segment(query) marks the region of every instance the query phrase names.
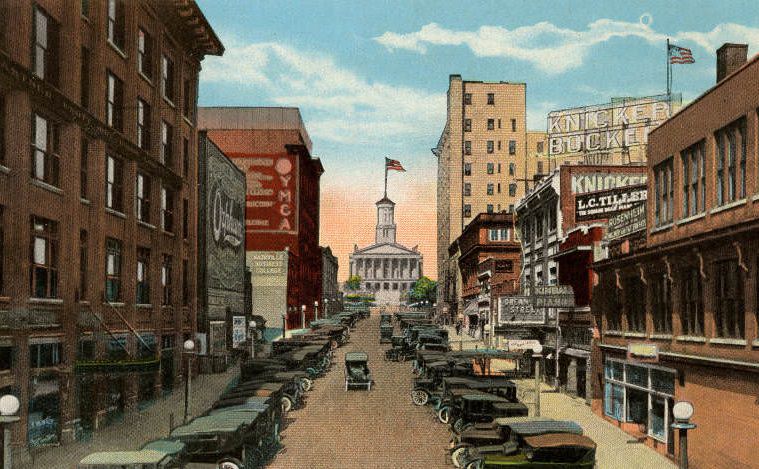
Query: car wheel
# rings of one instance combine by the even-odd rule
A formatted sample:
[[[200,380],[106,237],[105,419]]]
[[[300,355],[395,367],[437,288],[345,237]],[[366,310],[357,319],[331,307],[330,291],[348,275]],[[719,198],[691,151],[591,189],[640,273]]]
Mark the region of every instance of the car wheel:
[[[287,413],[291,410],[293,406],[293,402],[291,398],[287,396],[283,396],[281,401],[282,405],[282,409],[283,413]]]
[[[301,387],[304,392],[306,392],[310,391],[313,387],[313,382],[311,379],[307,378],[303,378],[301,381]]]
[[[411,394],[413,403],[418,406],[422,406],[426,405],[429,399],[429,396],[427,392],[423,390],[413,390]]]
[[[460,446],[455,448],[451,454],[451,458],[453,465],[457,468],[461,468],[463,463],[465,462],[465,458],[469,448],[469,446]]]
[[[477,459],[468,463],[465,467],[465,469],[481,469],[483,465],[482,464],[482,460]]]
[[[216,463],[218,469],[243,469],[245,467],[241,461],[235,458],[231,457],[225,457]]]
[[[447,425],[450,419],[450,410],[449,408],[444,406],[438,411],[437,415],[440,422]]]
[[[453,429],[455,433],[459,434],[461,433],[464,426],[464,421],[461,417],[455,421],[453,425]]]

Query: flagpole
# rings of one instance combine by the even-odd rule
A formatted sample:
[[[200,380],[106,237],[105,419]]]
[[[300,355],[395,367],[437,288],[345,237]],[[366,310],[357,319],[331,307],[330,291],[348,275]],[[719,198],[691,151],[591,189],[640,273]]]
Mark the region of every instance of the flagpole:
[[[385,165],[384,184],[384,197],[387,198],[387,177],[388,173],[387,164],[387,159],[386,157]]]
[[[666,89],[668,98],[671,93],[671,71],[670,48],[670,42],[668,37],[667,40],[666,54],[667,66],[667,85]]]

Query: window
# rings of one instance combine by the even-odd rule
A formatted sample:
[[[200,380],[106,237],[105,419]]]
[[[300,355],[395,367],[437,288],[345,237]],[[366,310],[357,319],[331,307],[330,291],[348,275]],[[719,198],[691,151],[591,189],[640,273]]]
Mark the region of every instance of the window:
[[[471,155],[471,141],[465,141],[464,144],[464,154],[467,155]]]
[[[512,140],[510,140],[509,143],[509,155],[516,155],[516,141]]]
[[[535,234],[537,239],[539,239],[543,237],[543,227],[544,225],[543,220],[544,216],[542,212],[543,211],[537,211],[535,214]]]
[[[487,209],[486,207],[487,213],[492,214],[494,211],[494,206],[491,204],[487,204]]]
[[[715,137],[717,148],[717,177],[716,186],[717,205],[723,205],[745,196],[746,176],[746,145],[745,141],[746,129],[745,118],[741,118],[716,132]]]
[[[62,350],[61,343],[56,340],[48,342],[49,339],[35,339],[40,341],[44,340],[46,342],[40,343],[33,343],[29,345],[30,359],[30,368],[43,368],[56,366],[62,363]]]
[[[79,287],[78,298],[80,301],[86,299],[88,295],[88,278],[87,274],[88,268],[88,249],[87,230],[80,230],[80,254],[79,277]]]
[[[466,132],[470,132],[472,128],[471,121],[471,119],[465,119],[464,122],[464,131]]]
[[[497,193],[501,194],[501,183],[497,183]]]
[[[162,302],[162,305],[171,305],[171,298],[172,294],[171,290],[172,286],[172,256],[168,255],[163,255],[163,258],[161,270]]]
[[[539,175],[543,174],[543,163],[542,161],[538,161],[537,164],[537,174]]]
[[[673,173],[673,160],[671,157],[654,167],[655,181],[655,226],[662,226],[672,222],[674,190],[674,185],[672,177]]]
[[[107,73],[107,92],[106,115],[106,121],[107,125],[119,131],[123,130],[123,82],[115,75],[109,71]]]
[[[120,301],[121,297],[121,271],[122,249],[122,244],[120,241],[110,238],[106,239],[106,277],[105,296],[106,302],[112,303]]]
[[[471,163],[465,163],[464,166],[464,176],[471,176]]]
[[[122,51],[125,43],[125,9],[123,0],[108,0],[108,16],[107,33],[108,41]]]
[[[90,12],[90,4],[89,0],[81,0],[81,15],[86,18],[89,18]]]
[[[527,244],[531,243],[532,239],[531,221],[527,220],[526,220],[522,222],[522,227],[521,225],[524,242]]]
[[[463,101],[465,105],[471,105],[471,101],[472,96],[471,93],[464,93],[464,97]]]
[[[138,247],[137,252],[136,288],[136,304],[150,304],[150,267],[150,250],[146,248]]]
[[[703,293],[702,277],[698,268],[693,267],[687,269],[682,273],[681,292],[681,312],[680,317],[682,334],[692,336],[704,336],[704,316]]]
[[[606,321],[606,330],[618,331],[622,331],[622,310],[616,285],[612,282],[607,281],[606,288],[608,303],[608,308],[605,313]],[[614,276],[612,272],[611,277]]]
[[[162,77],[161,85],[163,97],[172,102],[174,101],[175,95],[174,86],[175,88],[174,79],[174,65],[172,60],[163,54],[161,63]]]
[[[137,57],[138,71],[148,79],[152,79],[153,75],[153,64],[152,60],[153,52],[153,40],[149,33],[139,27],[138,32]]]
[[[81,48],[81,62],[80,91],[80,103],[83,108],[88,109],[90,102],[89,98],[90,88],[89,76],[90,74],[90,51],[86,48]]]
[[[87,199],[88,193],[88,153],[89,149],[88,140],[83,138],[81,141],[80,154],[80,199]]]
[[[162,121],[161,130],[161,138],[160,161],[167,166],[171,166],[173,159],[173,127],[165,121]]]
[[[471,205],[467,204],[465,204],[463,208],[463,215],[466,219],[467,218],[471,217]]]
[[[189,140],[185,137],[183,140],[183,174],[185,178],[188,177],[189,171],[190,160],[189,155]]]
[[[511,230],[507,228],[502,228],[498,229],[488,229],[488,237],[489,241],[509,241],[511,238]]]
[[[510,176],[514,176],[515,174],[515,164],[513,163],[509,163],[509,174]]]
[[[32,177],[38,180],[57,187],[59,184],[59,128],[57,124],[38,114],[33,114],[33,139],[32,143],[33,151]]]
[[[58,48],[59,34],[59,26],[50,16],[39,7],[35,7],[34,12],[34,27],[33,74],[44,81],[58,87],[59,71],[59,52]]]
[[[509,196],[513,197],[516,196],[517,189],[517,185],[515,183],[511,183],[510,185],[509,183]]]
[[[494,93],[487,93],[487,104],[489,105],[493,105],[495,104],[495,100]]]
[[[119,159],[110,156],[106,156],[106,207],[119,212],[123,212],[123,162]]]
[[[511,119],[511,128],[512,132],[516,132],[517,130],[517,128],[516,119]]]
[[[4,343],[0,345],[0,370],[6,371],[12,369],[14,365],[13,348],[10,344]]]
[[[549,207],[547,212],[548,216],[549,231],[555,231],[557,228],[557,216],[556,218],[557,203],[555,200]]]
[[[644,285],[638,276],[627,278],[624,282],[624,290],[623,294],[625,301],[625,307],[627,319],[627,330],[633,332],[645,332],[646,323],[645,318],[645,312],[646,308],[645,303],[646,299]]]
[[[189,203],[188,199],[183,199],[183,213],[182,211],[183,219],[183,239],[188,239],[189,233]]]
[[[58,258],[59,254],[58,233],[58,223],[41,217],[31,216],[30,270],[30,287],[31,295],[35,298],[58,298]]]
[[[187,259],[183,259],[182,264],[182,276],[183,274],[182,283],[182,304],[185,306],[189,305],[190,301],[189,274],[189,264]]]
[[[151,115],[150,106],[147,102],[140,98],[137,98],[137,146],[145,151],[149,151],[150,147],[150,129]]]
[[[494,130],[495,124],[495,123],[494,119],[487,119],[487,130]]]
[[[672,295],[671,284],[666,274],[656,273],[651,280],[651,286],[653,298],[653,320],[654,332],[668,334],[672,332]]]
[[[182,111],[184,116],[189,119],[192,117],[192,113],[194,106],[195,102],[193,94],[192,85],[191,80],[184,80],[183,85],[183,107]]]
[[[465,183],[464,186],[464,196],[471,196],[471,183]]]
[[[705,162],[704,151],[705,143],[703,140],[681,152],[683,197],[682,204],[682,218],[692,216],[705,210],[705,170],[704,166]]]
[[[500,151],[502,148],[502,143],[499,139],[497,142],[497,149]]]
[[[487,141],[487,153],[492,154],[494,151],[494,141]]]
[[[501,172],[502,166],[501,168],[501,163],[498,163],[497,166],[497,173],[500,174]]]
[[[150,201],[151,181],[149,177],[142,173],[137,173],[136,182],[136,216],[138,220],[146,223],[150,223]]]
[[[493,195],[494,193],[494,184],[490,183],[488,184],[487,185],[487,195]]]
[[[501,129],[501,121],[500,117],[497,121],[497,125],[498,129]]]
[[[173,232],[173,223],[174,201],[174,196],[173,191],[165,187],[161,187],[161,228],[167,232]]]
[[[736,259],[715,262],[715,337],[727,337],[744,338],[744,331],[745,313],[743,287],[743,276],[740,271],[740,267]]]
[[[544,151],[544,143],[543,141],[539,141],[536,145],[536,149],[537,153],[541,153],[541,155]]]
[[[487,170],[487,174],[494,174],[494,164],[492,163],[487,163],[487,167],[486,165]]]

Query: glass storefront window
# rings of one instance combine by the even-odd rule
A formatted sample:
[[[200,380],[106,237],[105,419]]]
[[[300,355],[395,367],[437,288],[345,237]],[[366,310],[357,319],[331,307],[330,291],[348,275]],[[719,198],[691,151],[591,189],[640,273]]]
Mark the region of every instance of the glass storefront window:
[[[642,387],[647,388],[648,386],[648,368],[637,366],[631,365],[627,365],[627,371],[626,382],[632,384]]]
[[[607,360],[605,366],[605,378],[621,381],[623,381],[623,363],[617,361]]]
[[[36,376],[32,378],[30,389],[27,438],[29,447],[35,447],[59,443],[60,407],[59,380],[55,375],[50,376]]]
[[[626,388],[627,396],[627,414],[626,412],[627,422],[631,422],[641,424],[646,424],[648,416],[648,394],[647,392],[631,388]]]
[[[674,373],[656,369],[651,369],[651,386],[653,390],[674,396],[674,388],[675,377]]]
[[[660,398],[652,397],[652,405],[649,424],[649,434],[655,438],[666,442],[666,423],[665,419],[666,411],[665,400]]]
[[[605,411],[606,415],[617,420],[623,420],[624,400],[624,390],[623,386],[612,384],[607,382],[605,386]]]

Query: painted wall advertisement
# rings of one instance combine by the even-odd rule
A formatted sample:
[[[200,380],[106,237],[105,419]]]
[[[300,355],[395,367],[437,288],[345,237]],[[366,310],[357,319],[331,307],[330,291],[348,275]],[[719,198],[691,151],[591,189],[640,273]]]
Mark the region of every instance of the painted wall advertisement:
[[[646,144],[651,130],[671,116],[671,99],[668,95],[655,96],[614,100],[610,103],[549,112],[548,118],[549,156],[563,156],[585,152],[608,152]]]
[[[272,157],[250,157],[245,160],[247,189],[246,204],[246,233],[266,232],[296,234],[298,229],[298,176],[299,172],[297,155],[283,154]]]
[[[252,302],[254,314],[263,316],[269,325],[281,324],[281,314],[287,310],[287,295],[289,254],[285,251],[248,251],[247,256],[247,264],[251,271],[252,295]]]
[[[604,219],[610,217],[630,209],[634,206],[645,202],[647,197],[647,187],[643,185],[619,187],[613,189],[593,192],[577,195],[575,199],[575,221],[581,221]]]
[[[499,298],[499,324],[543,324],[545,321],[545,309],[534,309],[532,298],[528,296],[503,296]]]
[[[646,229],[646,225],[647,207],[645,203],[641,203],[610,218],[609,217],[605,238],[609,241],[625,238],[633,234]]]

